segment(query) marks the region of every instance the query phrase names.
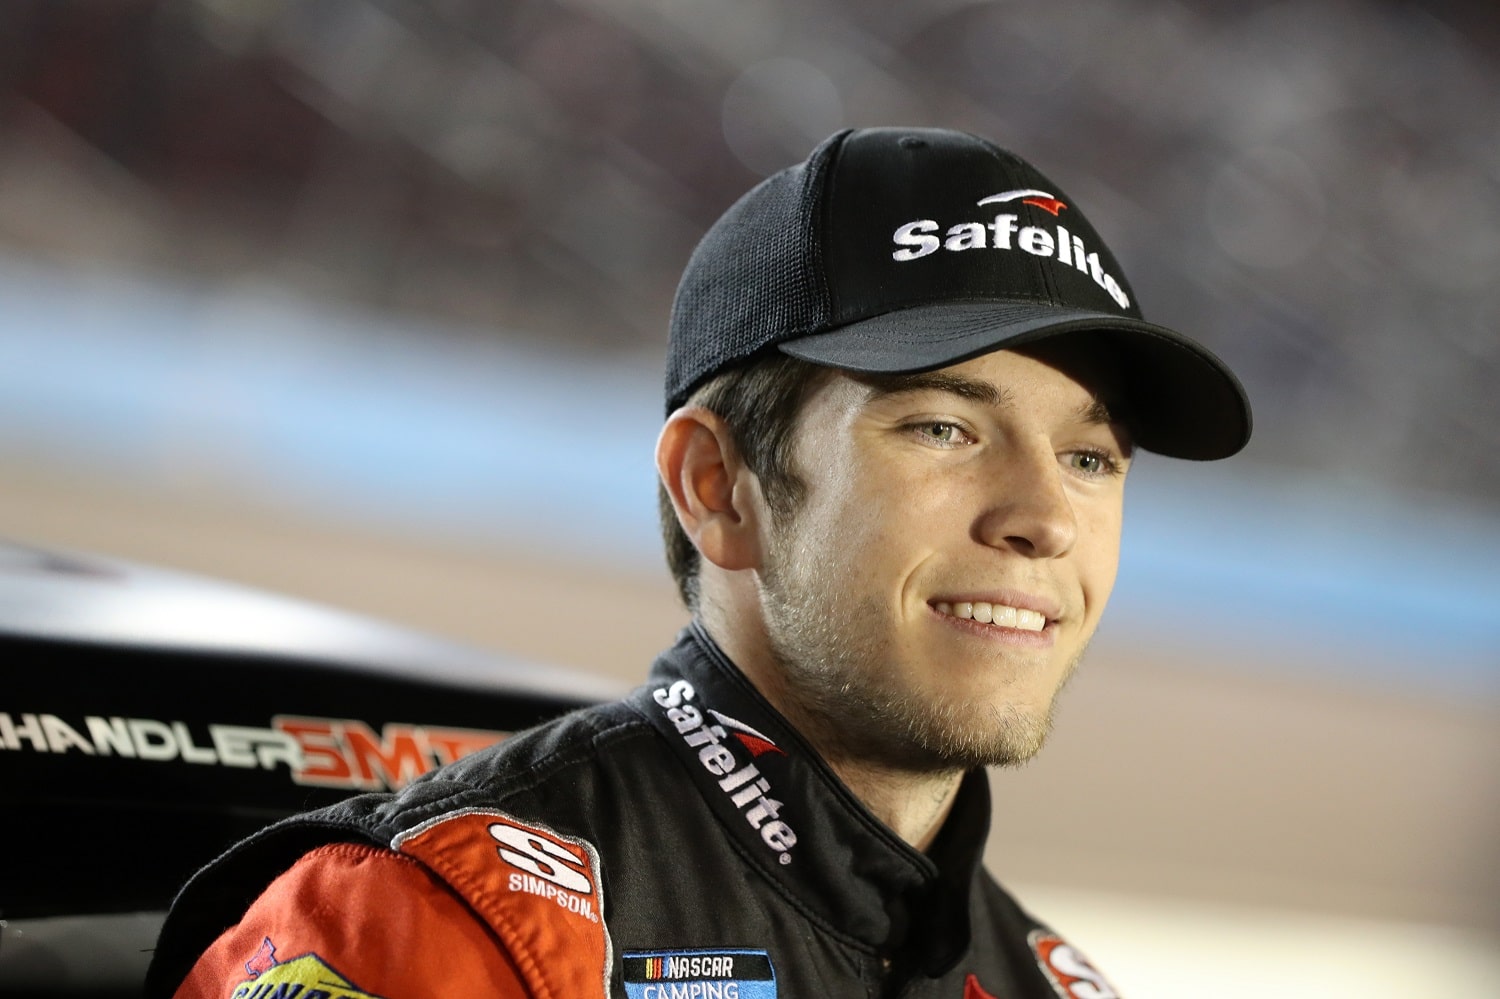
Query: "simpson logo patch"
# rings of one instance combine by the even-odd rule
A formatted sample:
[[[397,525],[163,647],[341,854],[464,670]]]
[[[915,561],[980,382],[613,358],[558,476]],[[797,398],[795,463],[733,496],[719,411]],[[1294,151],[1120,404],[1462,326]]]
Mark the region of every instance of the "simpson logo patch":
[[[392,848],[420,861],[449,885],[481,916],[515,959],[517,966],[542,983],[535,992],[572,999],[606,999],[614,952],[605,923],[600,857],[591,843],[496,809],[471,807],[437,817],[393,838]]]
[[[259,950],[245,965],[250,978],[235,987],[229,999],[344,999],[383,999],[377,995],[360,990],[314,953],[307,953],[284,962],[276,961],[276,949],[270,938],[265,938]]]
[[[696,949],[628,952],[623,955],[623,982],[628,999],[775,999],[777,992],[774,970],[767,951],[743,949]]]
[[[1054,933],[1039,929],[1030,932],[1028,939],[1041,969],[1061,999],[1120,999],[1119,995],[1098,970],[1075,948]]]
[[[496,842],[499,857],[514,869],[507,876],[509,891],[529,893],[554,903],[563,909],[596,923],[600,920],[593,877],[592,846],[583,841],[560,836],[556,833],[508,819],[491,823],[486,830]]]

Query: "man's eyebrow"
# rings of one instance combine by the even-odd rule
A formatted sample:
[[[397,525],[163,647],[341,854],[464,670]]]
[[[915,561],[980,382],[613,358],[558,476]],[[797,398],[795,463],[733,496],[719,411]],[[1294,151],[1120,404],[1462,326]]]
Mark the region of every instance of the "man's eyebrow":
[[[1078,418],[1080,422],[1091,424],[1107,424],[1122,422],[1113,409],[1102,399],[1096,397],[1089,402],[1080,407],[1078,411]]]
[[[1128,409],[1124,404],[1118,404],[1113,408],[1097,395],[1094,399],[1080,407],[1077,412],[1079,421],[1087,425],[1107,426],[1116,429],[1123,452],[1126,458],[1132,457],[1136,449]]]
[[[1011,394],[1005,389],[989,382],[941,371],[905,374],[863,374],[855,377],[872,388],[872,399],[879,399],[912,392],[939,391],[985,405],[1003,408],[1013,405]],[[1111,402],[1095,395],[1077,409],[1076,416],[1078,422],[1089,425],[1116,425],[1128,429],[1130,424],[1128,407],[1118,402]]]
[[[989,382],[941,371],[907,374],[868,374],[857,376],[872,388],[872,398],[882,398],[917,391],[940,391],[982,404],[1002,408],[1012,405],[1011,393]],[[1077,422],[1094,425],[1126,424],[1124,407],[1095,396],[1077,409]]]
[[[938,391],[989,406],[1004,407],[1011,405],[1010,393],[989,382],[940,371],[905,374],[869,374],[858,377],[872,387],[874,399],[920,391]]]

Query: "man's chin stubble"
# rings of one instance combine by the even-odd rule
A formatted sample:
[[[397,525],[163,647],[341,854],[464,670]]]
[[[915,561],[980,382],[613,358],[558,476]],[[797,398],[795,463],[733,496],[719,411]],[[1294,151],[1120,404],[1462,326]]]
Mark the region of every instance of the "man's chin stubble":
[[[933,704],[897,697],[876,701],[852,697],[816,720],[833,753],[914,774],[931,774],[994,766],[1018,766],[1033,757],[1041,748],[1051,730],[1051,711],[1039,717],[1005,705]]]
[[[863,645],[859,632],[835,627],[831,615],[811,611],[813,594],[831,592],[835,581],[815,579],[789,580],[778,570],[792,563],[785,548],[779,546],[760,583],[771,646],[786,693],[783,712],[830,762],[849,761],[915,774],[933,774],[993,766],[1020,766],[1039,752],[1051,730],[1055,704],[1082,657],[1082,651],[1069,663],[1046,710],[1029,711],[1008,703],[977,705],[971,701],[930,701],[911,692],[884,687],[877,663],[882,651]],[[846,609],[845,620],[872,620],[882,612],[872,601]]]
[[[881,689],[846,664],[812,666],[798,661],[783,647],[775,649],[793,722],[830,762],[850,761],[915,774],[936,774],[990,766],[1007,767],[1023,765],[1040,751],[1051,731],[1056,696],[1044,711],[1031,712],[1008,704],[977,705],[968,701],[929,701],[908,693]]]

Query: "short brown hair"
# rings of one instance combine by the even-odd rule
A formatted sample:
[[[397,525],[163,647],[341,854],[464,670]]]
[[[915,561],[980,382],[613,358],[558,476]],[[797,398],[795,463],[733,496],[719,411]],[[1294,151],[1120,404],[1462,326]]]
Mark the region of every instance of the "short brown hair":
[[[757,478],[773,517],[782,518],[792,515],[801,499],[805,484],[792,468],[793,429],[805,399],[830,370],[774,351],[713,376],[692,392],[685,404],[701,406],[721,417],[730,428],[733,444]],[[697,608],[700,555],[682,528],[665,487],[659,484],[659,512],[667,562],[684,605],[692,611]]]

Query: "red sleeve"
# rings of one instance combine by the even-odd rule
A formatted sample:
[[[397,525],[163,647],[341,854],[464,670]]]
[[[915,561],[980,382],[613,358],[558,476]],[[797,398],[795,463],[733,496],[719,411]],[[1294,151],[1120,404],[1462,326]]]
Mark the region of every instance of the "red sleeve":
[[[342,843],[316,848],[273,882],[236,925],[225,931],[199,959],[175,994],[176,999],[247,999],[300,994],[301,999],[419,999],[481,994],[509,999],[534,996],[505,947],[469,905],[417,860],[402,854],[365,845]]]

